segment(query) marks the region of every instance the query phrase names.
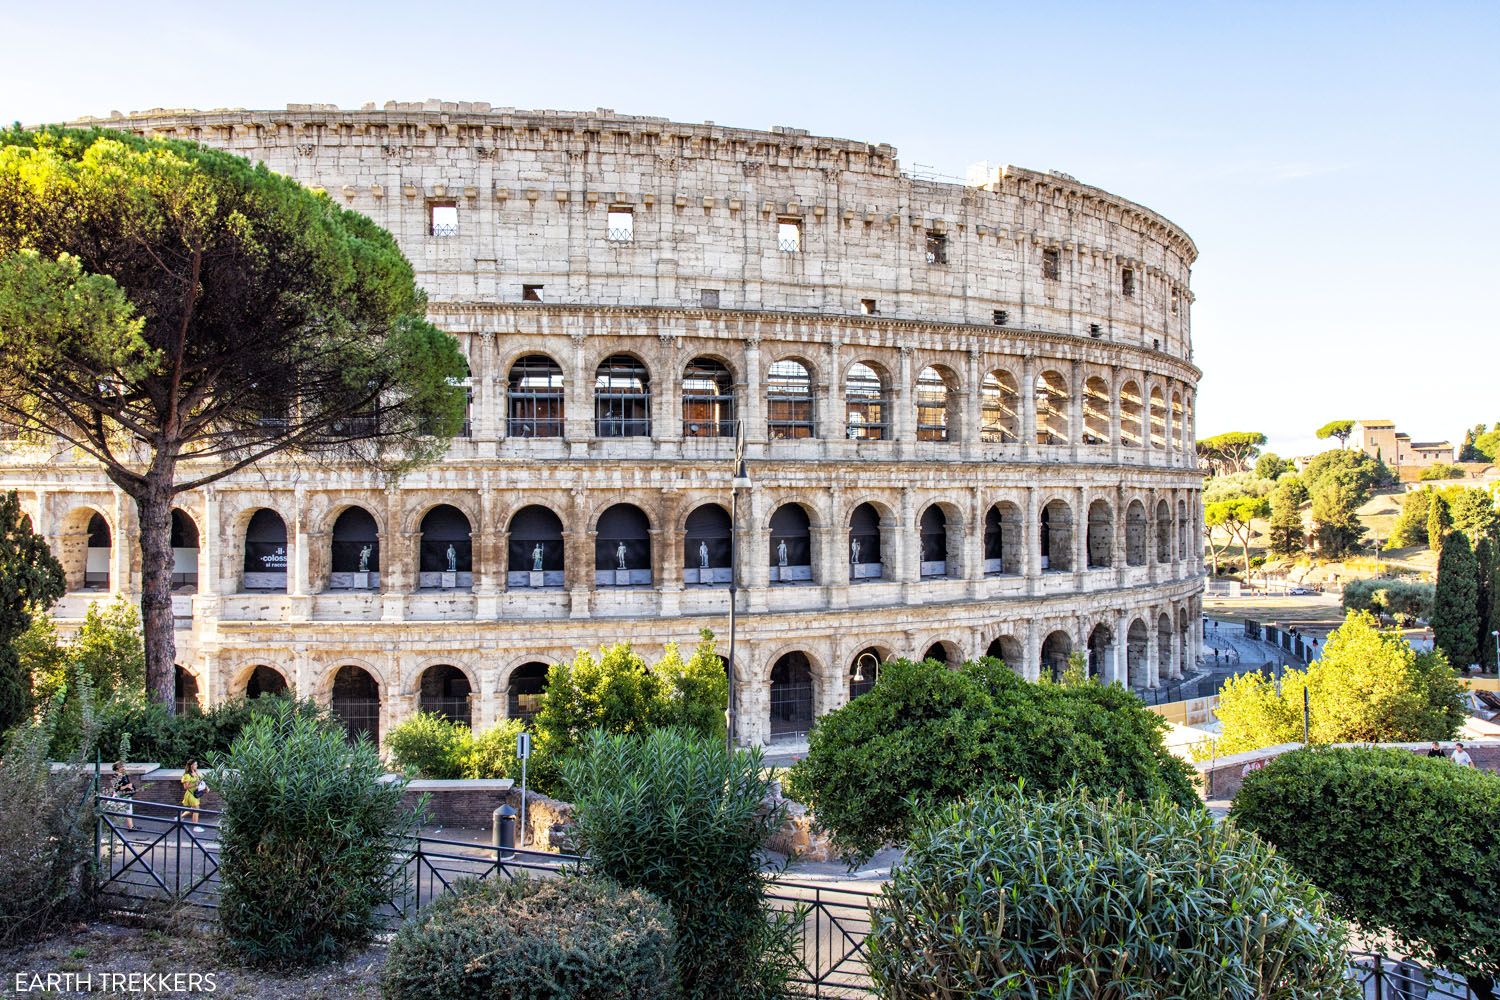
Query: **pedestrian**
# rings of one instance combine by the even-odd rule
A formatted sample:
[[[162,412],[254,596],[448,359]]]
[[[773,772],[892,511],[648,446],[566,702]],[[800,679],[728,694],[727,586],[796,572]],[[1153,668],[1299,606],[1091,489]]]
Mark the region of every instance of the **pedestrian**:
[[[180,818],[185,818],[190,814],[194,823],[193,832],[203,834],[204,828],[199,823],[200,814],[197,810],[201,803],[201,796],[208,790],[208,786],[199,773],[197,760],[189,760],[182,776],[183,796],[182,805],[189,808],[183,811]]]
[[[133,781],[126,770],[124,761],[117,761],[112,768],[114,780],[112,797],[127,801],[110,803],[110,807],[107,811],[122,815],[126,818],[127,830],[134,830],[133,817],[133,801],[136,791]]]
[[[1433,741],[1430,748],[1427,753],[1428,757],[1440,758],[1446,756],[1437,741]]]
[[[1473,768],[1474,764],[1471,757],[1465,748],[1463,742],[1456,742],[1455,748],[1452,758],[1453,762],[1462,767]]]

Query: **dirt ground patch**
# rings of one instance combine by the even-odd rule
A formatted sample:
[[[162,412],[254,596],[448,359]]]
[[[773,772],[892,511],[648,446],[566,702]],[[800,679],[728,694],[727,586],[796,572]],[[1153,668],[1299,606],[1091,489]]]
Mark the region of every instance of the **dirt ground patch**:
[[[146,997],[172,994],[238,1000],[378,1000],[378,975],[385,962],[385,947],[376,945],[335,965],[313,970],[257,970],[237,966],[208,932],[189,924],[165,930],[107,923],[77,924],[56,935],[24,947],[0,951],[0,996],[51,997],[93,996]],[[105,986],[105,973],[145,976],[183,975],[164,987],[161,981],[139,978],[117,988]],[[33,988],[33,977],[49,975],[91,976],[91,991],[79,980],[54,980],[62,989]],[[192,992],[187,974],[212,976],[212,991],[203,978]],[[137,984],[144,988],[133,991],[126,986]]]

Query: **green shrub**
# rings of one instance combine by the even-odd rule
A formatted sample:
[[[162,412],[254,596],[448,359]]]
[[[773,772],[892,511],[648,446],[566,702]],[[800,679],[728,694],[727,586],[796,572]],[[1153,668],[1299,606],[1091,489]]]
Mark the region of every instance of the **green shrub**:
[[[1230,813],[1236,823],[1275,844],[1284,856],[1333,897],[1341,910],[1373,936],[1388,934],[1418,958],[1467,975],[1500,976],[1500,839],[1500,777],[1400,749],[1314,749],[1284,754],[1247,776]]]
[[[451,721],[443,715],[420,711],[392,729],[386,737],[386,748],[397,766],[403,770],[415,772],[418,777],[430,779],[454,779],[463,777],[464,764],[472,737],[468,726]]]
[[[1388,615],[1398,621],[1430,618],[1433,610],[1434,584],[1387,578],[1369,578],[1350,581],[1343,586],[1342,603],[1345,611],[1366,611]]]
[[[951,670],[936,664],[893,661],[882,666],[877,684],[867,694],[820,719],[810,735],[809,752],[790,772],[792,796],[811,806],[845,859],[865,860],[886,843],[904,840],[919,807],[956,800],[987,785],[1024,779],[1029,789],[1054,790],[1076,781],[1103,793],[1119,792],[1141,802],[1160,795],[1186,806],[1197,804],[1188,766],[1166,751],[1161,736],[1167,725],[1127,690],[1090,681],[1062,684],[1025,682],[997,660],[985,659]]]
[[[1091,797],[1072,789],[1048,800],[1019,785],[989,789],[966,801],[942,806],[918,824],[903,864],[895,869],[875,908],[868,963],[881,996],[890,1000],[942,997],[1056,998],[1356,998],[1359,990],[1345,981],[1347,929],[1329,913],[1324,896],[1256,837],[1216,823],[1205,810],[1185,810],[1161,800],[1148,805]]]
[[[780,811],[764,807],[771,780],[758,749],[729,754],[722,741],[668,729],[641,736],[594,734],[563,765],[563,782],[575,805],[575,832],[594,869],[625,886],[647,891],[669,903],[677,923],[677,966],[686,1000],[765,1000],[789,995],[787,982],[795,963],[792,918],[773,910],[764,897],[767,876],[761,869],[760,847],[783,819]]]
[[[63,710],[60,696],[44,710],[39,720],[22,723],[9,731],[0,760],[0,947],[8,947],[46,933],[60,924],[79,917],[87,908],[94,847],[94,804],[91,774],[82,753],[75,753],[62,769],[53,771],[48,750]],[[73,700],[78,724],[85,737],[91,736],[94,723],[91,692],[85,679]]]
[[[517,739],[526,728],[525,723],[518,719],[507,719],[471,738],[466,748],[462,769],[462,777],[476,779],[489,779],[511,777],[519,779],[521,769],[517,754]]]
[[[419,817],[402,805],[405,781],[379,781],[384,770],[377,750],[366,738],[350,745],[341,731],[329,729],[284,700],[251,721],[226,753],[211,756],[212,785],[222,798],[219,919],[225,937],[236,956],[255,965],[320,963],[368,942],[376,929],[376,907],[391,899],[405,874],[400,842],[414,831]]]
[[[506,880],[470,880],[433,902],[417,920],[403,926],[392,941],[380,982],[384,1000],[472,1000],[476,998],[525,998],[529,1000],[674,1000],[677,996],[674,966],[674,924],[669,908],[645,892],[623,890],[605,881],[575,877]]]
[[[1205,752],[1222,756],[1303,739],[1303,689],[1308,691],[1311,742],[1319,744],[1346,742],[1394,742],[1450,739],[1464,719],[1463,686],[1440,651],[1415,652],[1401,634],[1381,630],[1371,614],[1350,611],[1344,624],[1329,635],[1321,657],[1304,670],[1284,669],[1278,684],[1256,671],[1232,677],[1221,690],[1216,714],[1221,726],[1220,736]]]

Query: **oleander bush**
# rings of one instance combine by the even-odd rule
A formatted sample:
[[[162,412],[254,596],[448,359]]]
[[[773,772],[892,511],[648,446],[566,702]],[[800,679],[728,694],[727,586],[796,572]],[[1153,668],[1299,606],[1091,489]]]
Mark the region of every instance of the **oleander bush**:
[[[1162,795],[1184,806],[1197,806],[1189,766],[1166,751],[1162,736],[1167,724],[1126,689],[1079,678],[1067,684],[1026,682],[998,660],[985,658],[952,670],[941,664],[898,660],[884,664],[872,690],[819,720],[810,735],[808,755],[790,770],[790,794],[814,809],[819,824],[830,833],[832,844],[847,861],[865,860],[887,843],[904,840],[920,808],[953,801],[992,784],[1023,780],[1032,791],[1056,790],[1076,781],[1106,795],[1118,791],[1139,802]]]
[[[499,878],[464,881],[452,892],[438,898],[416,920],[403,926],[391,943],[380,983],[384,1000],[500,1000],[505,997],[532,1000],[675,1000],[678,996],[675,972],[674,922],[669,908],[647,892],[623,889],[605,880],[574,876],[511,880]]]
[[[904,863],[895,869],[874,910],[868,965],[884,1000],[983,997],[993,1000],[1136,1000],[1208,998],[1355,1000],[1360,992],[1345,979],[1347,931],[1322,893],[1256,836],[1218,823],[1205,810],[1187,810],[1161,799],[1144,805],[1121,798],[1096,798],[1077,788],[1044,798],[1019,784],[996,787],[931,811],[917,825]]]
[[[1424,962],[1486,981],[1500,976],[1500,781],[1500,776],[1457,766],[1449,760],[1392,748],[1313,749],[1283,754],[1246,778],[1230,812],[1235,823],[1276,845],[1283,856],[1331,895],[1339,910],[1372,935],[1387,935]]]
[[[283,701],[250,722],[225,753],[210,756],[214,788],[224,801],[220,833],[220,930],[236,957],[254,965],[320,964],[368,943],[377,929],[377,908],[395,896],[405,877],[403,845],[418,827],[419,814],[403,805],[405,780],[381,781],[384,770],[377,748],[364,736],[354,743]]]
[[[0,947],[7,947],[42,935],[87,912],[92,877],[94,842],[94,805],[91,769],[80,750],[64,761],[65,766],[54,770],[48,750],[65,709],[60,691],[38,718],[11,728],[0,753]],[[70,707],[75,723],[87,742],[92,736],[95,724],[90,687],[86,678],[80,682]]]
[[[593,869],[625,886],[647,891],[670,905],[677,925],[677,967],[685,1000],[772,1000],[790,995],[788,981],[795,967],[796,919],[772,908],[765,895],[770,875],[762,869],[761,846],[782,821],[783,810],[766,805],[772,779],[758,749],[729,753],[723,741],[680,730],[659,730],[641,736],[594,733],[562,764],[564,788],[575,805],[575,833]]]

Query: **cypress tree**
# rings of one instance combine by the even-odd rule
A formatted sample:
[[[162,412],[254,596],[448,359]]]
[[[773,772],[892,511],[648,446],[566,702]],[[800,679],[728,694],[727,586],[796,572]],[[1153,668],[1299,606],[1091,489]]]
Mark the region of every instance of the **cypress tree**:
[[[30,679],[23,674],[15,642],[31,625],[34,611],[47,609],[65,592],[64,570],[42,537],[33,532],[29,516],[21,509],[16,491],[0,494],[0,732],[9,729],[26,716],[31,698]]]
[[[1467,536],[1454,530],[1443,541],[1439,559],[1432,625],[1437,646],[1442,649],[1455,669],[1463,670],[1477,661],[1479,628],[1478,602],[1479,596],[1478,566]]]
[[[1491,538],[1482,535],[1474,548],[1477,574],[1477,589],[1476,612],[1478,620],[1477,640],[1478,648],[1478,661],[1487,672],[1497,669],[1497,653],[1495,639],[1490,632],[1500,627],[1496,614],[1500,602],[1500,550]]]
[[[1453,524],[1447,502],[1442,495],[1434,491],[1429,504],[1429,512],[1427,524],[1427,534],[1428,546],[1432,551],[1441,552],[1444,538]]]

